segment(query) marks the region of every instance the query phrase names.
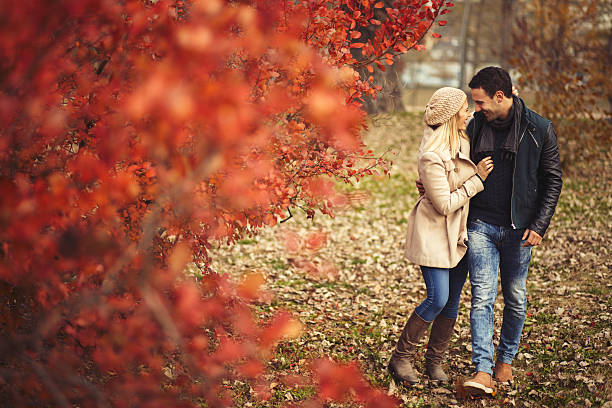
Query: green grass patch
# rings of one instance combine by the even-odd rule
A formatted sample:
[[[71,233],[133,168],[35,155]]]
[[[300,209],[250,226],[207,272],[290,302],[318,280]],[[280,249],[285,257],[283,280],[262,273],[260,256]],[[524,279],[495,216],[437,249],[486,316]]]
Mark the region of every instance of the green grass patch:
[[[538,313],[535,317],[535,321],[537,321],[537,323],[541,325],[546,324],[553,324],[558,321],[558,317],[553,314],[545,312],[541,313]]]
[[[272,282],[271,286],[280,287],[300,287],[306,284],[307,282],[306,280],[298,278],[294,279],[290,279],[292,280],[284,279],[278,279]]]
[[[273,269],[278,271],[282,270],[286,270],[290,267],[289,266],[284,260],[280,259],[276,258],[278,259],[274,259],[267,261],[268,265]]]
[[[237,240],[237,244],[243,245],[247,245],[256,244],[257,242],[256,240],[252,239],[242,239],[238,241]]]

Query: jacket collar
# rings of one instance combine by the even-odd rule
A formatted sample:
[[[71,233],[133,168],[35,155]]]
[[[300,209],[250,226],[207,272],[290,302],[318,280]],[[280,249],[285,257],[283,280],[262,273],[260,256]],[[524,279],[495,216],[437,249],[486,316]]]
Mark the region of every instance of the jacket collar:
[[[522,99],[521,100],[523,103],[523,112],[521,116],[521,125],[519,129],[519,144],[522,139],[525,132],[528,128],[531,132],[535,132],[536,126],[532,118],[533,111],[530,110]]]

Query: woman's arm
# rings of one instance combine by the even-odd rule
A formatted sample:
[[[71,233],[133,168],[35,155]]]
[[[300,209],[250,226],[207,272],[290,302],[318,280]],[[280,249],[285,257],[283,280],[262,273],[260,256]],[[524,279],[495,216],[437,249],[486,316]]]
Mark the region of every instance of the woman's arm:
[[[437,212],[443,215],[447,215],[459,209],[473,196],[484,189],[482,181],[477,175],[473,175],[461,186],[456,190],[451,192],[446,173],[445,167],[443,161],[436,153],[430,152],[426,152],[419,157],[418,166],[421,180],[425,189],[425,195],[432,203]]]

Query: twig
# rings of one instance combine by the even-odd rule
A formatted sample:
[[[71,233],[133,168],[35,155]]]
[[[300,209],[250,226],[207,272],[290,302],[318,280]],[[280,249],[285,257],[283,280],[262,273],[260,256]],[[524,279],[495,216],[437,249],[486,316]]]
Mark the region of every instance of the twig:
[[[287,208],[288,212],[289,212],[289,216],[287,218],[280,220],[280,223],[283,223],[287,221],[293,217],[293,213],[292,215],[290,208]]]
[[[70,406],[69,402],[59,389],[44,367],[30,357],[23,353],[22,357],[26,362],[32,366],[35,372],[48,389],[52,395],[54,399],[59,406],[69,408]]]

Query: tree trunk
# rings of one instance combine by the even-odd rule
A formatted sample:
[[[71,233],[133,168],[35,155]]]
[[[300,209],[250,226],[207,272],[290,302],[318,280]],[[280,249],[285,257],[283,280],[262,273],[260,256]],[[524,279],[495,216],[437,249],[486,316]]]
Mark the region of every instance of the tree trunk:
[[[607,58],[608,62],[607,66],[609,67],[612,66],[612,29],[610,29],[608,37],[607,48]],[[608,100],[610,111],[612,111],[612,94],[608,94]],[[612,123],[612,117],[607,120]]]
[[[468,39],[471,35],[473,39],[472,58],[472,65],[474,71],[480,63],[479,41],[480,37],[479,32],[468,31]],[[481,0],[476,6],[476,10],[475,23],[474,27],[477,29],[481,27],[483,10],[485,7],[485,0]]]
[[[514,0],[502,0],[501,9],[501,13],[502,21],[500,34],[501,38],[500,61],[503,68],[507,70],[510,68],[509,60],[512,54],[512,39],[513,13],[513,6]]]
[[[403,86],[400,78],[401,68],[398,67],[398,62],[396,57],[396,62],[391,66],[387,66],[384,72],[375,67],[374,74],[371,74],[365,69],[361,69],[359,73],[362,78],[366,78],[370,75],[374,76],[374,84],[382,87],[381,91],[377,93],[374,99],[368,96],[364,98],[364,108],[368,114],[375,113],[390,112],[405,111],[402,95],[402,90]]]
[[[460,39],[460,71],[458,81],[458,88],[462,89],[466,88],[465,79],[466,64],[467,46],[467,41],[469,29],[470,13],[470,0],[465,0],[463,14],[461,30]]]
[[[381,91],[377,93],[374,99],[369,96],[364,97],[364,108],[368,114],[375,113],[404,111],[405,109],[402,98],[402,84],[400,78],[401,68],[397,66],[400,62],[398,57],[396,57],[392,66],[386,66],[385,72],[374,66],[374,74],[369,73],[365,67],[358,70],[362,79],[367,80],[368,76],[373,76],[374,80],[374,84],[382,87]],[[375,32],[377,29],[377,25],[372,25],[359,30],[362,35],[360,39],[353,41],[360,42],[374,38]],[[381,21],[387,19],[386,11],[383,8],[374,10],[374,17]],[[350,53],[358,60],[362,59],[361,49],[352,48]],[[392,0],[382,0],[385,7],[393,8],[394,5]]]

